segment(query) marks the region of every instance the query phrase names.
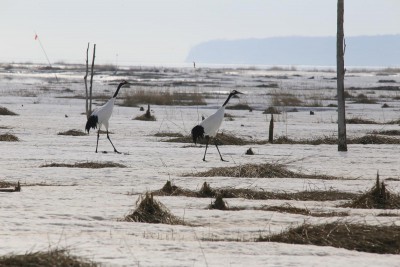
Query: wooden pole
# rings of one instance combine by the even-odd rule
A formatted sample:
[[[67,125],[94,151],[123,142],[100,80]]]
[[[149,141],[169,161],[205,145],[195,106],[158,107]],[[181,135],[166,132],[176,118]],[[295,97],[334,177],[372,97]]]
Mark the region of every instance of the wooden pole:
[[[88,72],[88,55],[89,47],[90,43],[89,42],[87,47],[86,54],[86,73],[84,77],[85,86],[86,98],[85,109],[87,118],[89,118],[90,114],[88,101],[89,97],[88,92],[87,80]]]
[[[273,114],[271,114],[271,118],[269,126],[269,135],[268,142],[272,144],[273,142],[273,135],[274,123]]]
[[[96,48],[96,44],[94,44],[93,53],[91,69],[91,73],[90,86],[90,101],[89,108],[90,106],[90,111],[92,111],[92,87],[93,83],[94,69],[95,56]]]
[[[344,39],[344,29],[343,25],[344,19],[344,0],[338,0],[337,11],[337,86],[338,108],[338,151],[347,151],[346,127],[345,116],[345,108],[344,85],[344,78],[345,74],[344,61],[345,46]]]

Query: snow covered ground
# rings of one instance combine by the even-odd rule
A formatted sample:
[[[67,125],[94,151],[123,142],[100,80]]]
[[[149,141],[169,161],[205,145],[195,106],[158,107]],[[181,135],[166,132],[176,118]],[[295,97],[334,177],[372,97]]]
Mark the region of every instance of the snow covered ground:
[[[270,115],[261,114],[271,103],[271,93],[281,92],[294,94],[306,100],[318,96],[324,107],[297,107],[299,112],[285,112],[275,117],[275,136],[287,136],[293,139],[310,138],[336,135],[337,108],[325,106],[334,102],[336,81],[334,72],[314,70],[222,69],[160,69],[138,68],[121,70],[117,75],[104,71],[95,76],[94,92],[112,96],[116,87],[115,83],[123,79],[150,84],[145,90],[180,90],[184,92],[221,93],[207,99],[208,106],[151,106],[158,121],[146,122],[131,119],[142,113],[139,108],[116,106],[110,122],[111,137],[120,154],[112,153],[112,148],[105,136],[101,136],[98,149],[109,153],[95,153],[96,135],[93,131],[87,136],[63,136],[56,133],[74,129],[85,129],[84,100],[70,97],[84,93],[83,72],[60,68],[57,83],[52,72],[41,70],[37,66],[0,68],[0,105],[16,112],[20,116],[0,116],[0,133],[11,133],[20,138],[21,142],[0,142],[0,180],[22,183],[22,191],[18,193],[0,193],[0,255],[68,247],[72,253],[109,266],[368,266],[399,266],[400,256],[365,253],[329,247],[253,242],[258,237],[280,232],[293,225],[343,220],[375,225],[400,224],[400,216],[376,217],[380,210],[359,210],[334,207],[342,201],[319,202],[305,201],[226,199],[229,205],[247,209],[236,211],[206,210],[212,199],[180,197],[156,197],[176,215],[197,226],[176,226],[118,221],[134,209],[139,195],[148,191],[160,189],[168,179],[180,187],[196,190],[206,181],[213,187],[253,188],[257,190],[295,192],[307,190],[336,190],[358,193],[364,192],[372,186],[378,170],[382,179],[395,178],[385,182],[392,191],[400,193],[400,161],[398,145],[348,145],[349,152],[338,152],[335,145],[252,145],[255,156],[244,155],[249,146],[220,146],[221,152],[229,162],[221,162],[215,147],[209,147],[208,162],[202,162],[204,147],[187,146],[187,144],[162,142],[163,138],[153,136],[159,132],[178,132],[187,135],[203,114],[208,117],[226,99],[226,93],[234,88],[245,93],[240,99],[232,99],[230,104],[247,103],[255,109],[251,112],[244,110],[226,110],[236,118],[223,124],[220,130],[250,139],[267,140]],[[364,118],[382,122],[399,119],[400,104],[393,99],[399,91],[369,89],[384,85],[400,85],[400,74],[377,71],[350,72],[345,82],[346,88],[357,87],[353,94],[364,93],[379,100],[377,104],[347,104],[347,116]],[[207,170],[214,167],[279,161],[295,171],[342,176],[347,180],[315,180],[292,178],[269,179],[265,178],[183,177],[184,174]],[[351,216],[323,218],[251,209],[265,205],[281,205],[286,203],[311,210],[349,211]],[[39,167],[49,163],[73,163],[86,161],[122,163],[128,168],[83,169],[75,168]],[[400,129],[398,124],[347,125],[348,137],[362,136],[374,130]],[[177,81],[196,85],[173,87],[172,83]],[[140,87],[121,88],[123,94]],[[380,80],[395,80],[389,84],[381,84]],[[277,84],[278,88],[260,85]],[[387,103],[390,108],[382,108],[382,103]],[[316,115],[310,116],[311,109]]]

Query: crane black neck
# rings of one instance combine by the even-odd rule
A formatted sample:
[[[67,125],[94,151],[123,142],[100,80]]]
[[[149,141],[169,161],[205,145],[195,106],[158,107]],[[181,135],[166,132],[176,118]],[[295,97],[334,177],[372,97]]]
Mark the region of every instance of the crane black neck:
[[[232,93],[230,93],[228,97],[222,106],[224,106],[228,103],[230,99],[234,94]]]
[[[114,98],[116,98],[118,94],[120,89],[125,83],[120,83],[117,88],[117,89],[114,94],[113,97]]]

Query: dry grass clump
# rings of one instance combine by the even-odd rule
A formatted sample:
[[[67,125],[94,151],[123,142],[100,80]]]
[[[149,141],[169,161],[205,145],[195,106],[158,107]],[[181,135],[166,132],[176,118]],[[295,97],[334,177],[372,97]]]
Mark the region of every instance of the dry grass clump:
[[[322,145],[320,144],[334,145],[338,143],[337,138],[335,137],[318,137],[314,139],[303,139],[295,140],[284,136],[280,136],[274,140],[274,144],[292,144],[315,145]],[[374,134],[369,134],[361,137],[351,138],[347,138],[347,143],[350,144],[400,144],[400,139],[381,136]]]
[[[252,149],[253,148],[248,148],[250,149],[247,149],[245,154],[248,155],[254,155],[255,154]]]
[[[6,188],[13,187],[14,185],[14,183],[9,182],[5,181],[1,181],[0,179],[0,188]]]
[[[76,136],[83,136],[87,135],[86,133],[81,130],[73,129],[69,130],[68,130],[64,132],[59,132],[58,135]]]
[[[170,90],[159,91],[157,92],[155,91],[137,90],[135,92],[131,92],[127,94],[123,101],[122,106],[128,106],[133,107],[145,103],[156,105],[207,105],[203,97],[200,93],[175,92],[170,93]]]
[[[364,119],[360,117],[352,117],[354,118],[349,118],[345,120],[346,122],[346,124],[381,124],[372,120]]]
[[[156,137],[172,137],[176,138],[181,137],[185,137],[180,133],[164,132],[159,132],[153,135]]]
[[[6,133],[8,134],[1,134],[0,137],[0,141],[9,142],[16,142],[20,141],[18,137],[12,134]]]
[[[281,114],[281,112],[276,108],[272,106],[270,107],[268,107],[264,112],[263,110],[263,114]]]
[[[160,223],[164,224],[177,225],[185,225],[184,221],[171,214],[169,210],[162,203],[155,199],[151,193],[146,193],[145,196],[141,195],[138,199],[136,203],[137,208],[129,215],[125,216],[124,221],[133,222],[153,223],[156,224]]]
[[[222,133],[218,133],[215,138],[217,139],[217,144],[220,145],[239,145],[256,144],[260,144],[264,143],[265,144],[266,142],[251,141],[240,137],[238,137],[229,133],[224,132]],[[164,141],[167,142],[188,143],[192,143],[193,141],[191,136],[182,136],[184,137],[179,137],[170,139]],[[203,139],[198,139],[197,142],[199,144],[206,144],[206,140],[205,138]],[[213,144],[215,142],[211,139],[209,144]]]
[[[98,162],[82,162],[80,163],[69,164],[63,163],[53,163],[41,165],[40,167],[59,167],[78,168],[89,168],[93,169],[106,168],[112,168],[116,167],[121,168],[125,168],[126,166],[122,164],[110,162],[102,162],[104,163]]]
[[[301,208],[293,207],[293,206],[289,204],[285,204],[281,206],[264,206],[258,209],[260,210],[271,211],[283,213],[299,214],[302,215],[316,217],[340,217],[349,216],[349,212],[313,212],[305,208]]]
[[[394,119],[396,120],[392,120],[386,123],[387,124],[400,124],[400,119]]]
[[[210,209],[227,210],[229,210],[229,208],[226,202],[224,201],[222,196],[221,195],[217,195],[215,200],[207,207]]]
[[[382,135],[396,136],[400,136],[400,130],[386,130],[378,131],[374,130],[373,132],[372,130],[372,134],[377,135],[377,134]]]
[[[274,140],[274,144],[303,144],[316,145],[327,144],[332,145],[337,144],[337,140],[336,138],[327,136],[323,137],[318,137],[314,139],[303,139],[297,140],[291,139],[285,136],[281,136],[275,139]]]
[[[376,183],[370,190],[363,194],[359,197],[348,204],[345,204],[344,207],[356,208],[363,209],[400,209],[400,196],[389,191],[384,183],[379,181],[379,175],[377,175]]]
[[[342,248],[364,252],[384,254],[400,254],[400,226],[393,225],[391,226],[377,226],[347,223],[343,222],[333,222],[335,223],[330,223],[318,225],[304,224],[297,227],[291,228],[284,232],[266,237],[259,238],[258,241],[267,242],[281,242],[291,244],[299,244],[325,246],[330,246],[338,248]]]
[[[14,116],[19,115],[11,111],[4,107],[0,107],[0,115],[9,115]]]
[[[259,178],[296,178],[319,179],[324,179],[328,180],[337,179],[341,178],[330,176],[324,175],[310,174],[306,174],[298,172],[294,172],[287,169],[284,165],[280,164],[275,164],[266,163],[262,164],[248,164],[230,167],[219,167],[213,168],[208,171],[185,175],[187,176],[206,177],[213,177],[217,176],[228,177],[236,177]]]
[[[216,191],[210,187],[210,185],[206,182],[204,182],[201,188],[198,193],[200,195],[198,196],[205,197],[213,197],[217,195]]]
[[[355,100],[354,99],[354,103],[363,104],[375,104],[377,103],[376,100],[370,98],[363,94],[358,94]]]
[[[303,105],[303,101],[302,101],[296,96],[292,94],[288,93],[274,93],[276,94],[272,94],[272,97],[271,102],[273,106],[299,106]]]
[[[238,104],[227,106],[226,109],[237,110],[252,110],[252,108],[246,103],[238,103]]]
[[[0,192],[20,192],[21,190],[21,186],[19,180],[16,186],[12,187],[10,183],[6,183],[2,184],[0,180]],[[8,187],[9,188],[4,188],[4,187]]]
[[[171,181],[167,181],[165,185],[159,190],[153,191],[152,194],[156,196],[181,196],[192,197],[196,196],[196,193],[192,191],[185,189],[183,189],[177,186],[172,184]]]
[[[156,117],[153,115],[145,113],[145,114],[140,115],[134,118],[133,120],[149,121],[156,121]]]
[[[365,135],[365,136],[348,139],[348,144],[400,144],[400,139],[387,137],[383,136],[376,135],[372,134],[373,135]]]
[[[100,266],[99,264],[71,255],[68,251],[61,249],[57,249],[46,252],[34,252],[28,253],[21,255],[6,255],[0,257],[0,266],[9,267],[29,266],[30,267],[93,267]]]
[[[219,196],[226,198],[240,198],[256,200],[265,200],[269,199],[284,200],[309,201],[325,201],[348,200],[352,200],[359,196],[358,194],[336,191],[338,190],[318,191],[304,191],[291,193],[283,192],[272,192],[249,189],[250,188],[211,188],[207,182],[204,182],[201,188],[198,192],[192,191],[188,189],[184,189],[173,185],[168,181],[161,190],[151,192],[155,195],[164,196],[184,196],[188,197],[211,198]]]
[[[134,120],[151,121],[156,121],[156,120],[155,116],[151,114],[150,105],[148,105],[148,108],[146,112],[145,113],[134,118]]]

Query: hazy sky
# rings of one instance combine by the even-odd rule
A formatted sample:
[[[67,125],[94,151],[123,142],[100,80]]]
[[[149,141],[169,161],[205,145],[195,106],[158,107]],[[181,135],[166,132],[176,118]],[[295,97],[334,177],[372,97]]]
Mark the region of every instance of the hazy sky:
[[[96,43],[96,61],[100,63],[133,65],[138,64],[154,64],[183,63],[191,47],[199,43],[215,39],[227,39],[260,38],[279,36],[336,36],[336,0],[119,0],[0,0],[0,62],[47,62],[38,42],[33,39],[36,31],[51,62],[62,61],[70,63],[85,63],[87,42]],[[345,0],[345,34],[349,36],[387,34],[400,34],[400,0]]]

